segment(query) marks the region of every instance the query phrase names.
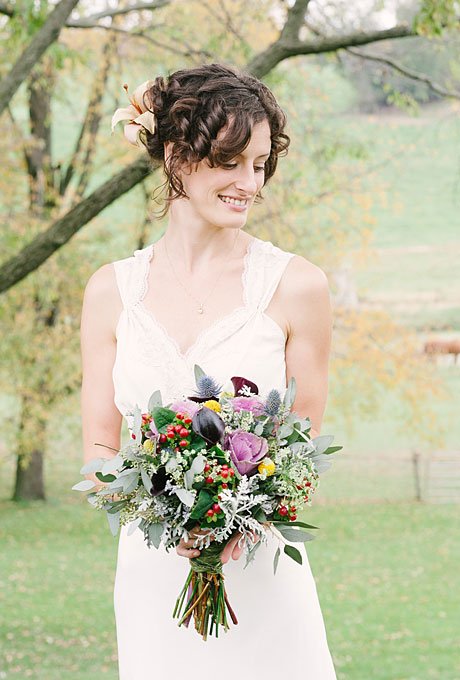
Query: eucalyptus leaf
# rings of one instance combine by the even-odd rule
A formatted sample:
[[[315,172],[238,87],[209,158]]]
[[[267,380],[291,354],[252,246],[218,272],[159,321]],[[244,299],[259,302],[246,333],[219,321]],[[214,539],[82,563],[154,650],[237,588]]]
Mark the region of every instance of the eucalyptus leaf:
[[[305,528],[314,529],[319,529],[319,527],[314,526],[299,520],[295,520],[297,521],[291,521],[289,522],[289,526],[297,526]],[[276,527],[280,527],[278,526],[282,523],[280,522],[276,522],[276,521],[272,524]]]
[[[325,454],[309,454],[309,456],[315,465],[316,471],[320,474],[328,470],[331,466],[331,462]]]
[[[286,438],[290,436],[293,432],[293,428],[290,424],[285,423],[279,428],[278,432],[278,436],[282,438]]]
[[[276,528],[278,529],[285,539],[291,542],[301,542],[301,543],[312,540],[315,538],[312,534],[300,530],[281,523],[277,523]]]
[[[179,464],[176,458],[175,457],[171,457],[167,462],[165,465],[166,472],[169,473],[173,472],[178,466]]]
[[[260,436],[262,435],[264,430],[264,426],[263,423],[257,423],[257,424],[254,428],[254,434],[258,435],[256,436]]]
[[[152,393],[152,394],[149,399],[148,404],[148,410],[149,412],[153,410],[154,408],[158,406],[162,406],[162,400],[161,391],[157,390]]]
[[[324,453],[330,445],[334,439],[334,435],[320,435],[312,439],[315,446],[316,452],[318,454]]]
[[[114,495],[114,494],[119,492],[123,492],[123,487],[121,486],[112,486],[113,483],[108,486],[108,487],[101,489],[98,493],[99,496],[103,496]]]
[[[103,475],[100,471],[96,471],[95,475],[97,479],[104,483],[109,483],[115,480],[117,476],[111,475],[113,474]]]
[[[195,493],[189,490],[181,488],[177,488],[175,492],[180,501],[189,508],[192,507],[195,500]]]
[[[200,474],[203,472],[206,462],[205,456],[198,454],[194,459],[190,468],[186,472],[184,476],[186,488],[190,489],[193,483],[195,475]]]
[[[130,467],[131,468],[126,468],[120,472],[117,476],[117,479],[121,480],[126,477],[132,475],[134,471],[135,472],[137,471],[136,468]]]
[[[75,484],[72,488],[72,490],[81,491],[87,491],[95,487],[96,485],[94,481],[90,480],[83,480]]]
[[[296,392],[296,382],[294,377],[292,376],[290,379],[284,396],[283,403],[287,408],[291,408],[291,407],[295,400]]]
[[[120,522],[120,513],[119,511],[115,513],[111,513],[107,512],[107,517],[109,525],[109,527],[113,536],[116,536],[119,530]]]
[[[80,470],[80,474],[84,475],[93,473],[100,470],[101,468],[108,459],[106,458],[93,458],[83,466]]]
[[[198,380],[202,377],[206,375],[206,374],[202,368],[199,365],[195,364],[194,367],[194,374],[196,383],[198,386]]]
[[[280,548],[278,547],[275,553],[274,558],[273,566],[274,570],[274,574],[276,575],[280,554]]]
[[[149,526],[148,531],[149,541],[153,544],[155,548],[159,548],[161,542],[161,538],[163,531],[163,525],[160,523],[154,523]]]
[[[123,493],[129,493],[135,490],[138,484],[139,478],[139,474],[137,470],[133,471],[135,472],[131,472],[131,475],[127,475],[122,479],[123,489]]]
[[[117,454],[117,455],[108,460],[102,467],[101,471],[104,475],[115,472],[121,466],[123,462],[123,458],[121,454]]]
[[[146,491],[150,494],[151,493],[152,483],[151,479],[149,475],[146,470],[142,467],[141,466],[140,471],[142,482]]]
[[[133,410],[133,422],[132,429],[135,439],[136,443],[141,443],[141,432],[142,418],[142,414],[141,410],[137,404],[136,405]]]
[[[325,455],[329,455],[335,453],[335,452],[340,450],[343,449],[343,446],[330,446],[332,447],[328,447],[324,453]]]
[[[139,517],[129,523],[127,534],[128,536],[132,535],[139,526],[143,518]]]
[[[293,546],[289,545],[285,545],[284,548],[284,553],[286,554],[299,564],[303,564],[302,556],[299,550]]]

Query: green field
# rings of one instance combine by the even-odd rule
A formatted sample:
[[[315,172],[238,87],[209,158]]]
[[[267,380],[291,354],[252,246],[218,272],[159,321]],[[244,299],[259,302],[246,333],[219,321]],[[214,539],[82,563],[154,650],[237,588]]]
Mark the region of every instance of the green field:
[[[337,441],[345,445],[332,470],[324,474],[315,505],[308,512],[308,520],[321,527],[317,539],[307,546],[318,589],[339,680],[456,680],[460,679],[458,610],[460,542],[458,536],[458,504],[432,505],[414,502],[414,478],[410,455],[413,449],[428,451],[422,432],[397,432],[394,420],[400,406],[389,394],[378,415],[368,421],[360,417],[354,434],[330,427],[327,411],[323,431],[335,431]],[[79,401],[73,397],[74,416],[55,414],[55,422],[65,423],[58,441],[52,440],[46,464],[48,502],[16,505],[10,502],[15,462],[8,452],[14,441],[9,436],[0,452],[0,680],[35,678],[42,680],[94,680],[101,677],[116,680],[116,648],[112,596],[116,559],[116,541],[110,535],[105,518],[91,510],[82,497],[69,489],[80,478]],[[368,183],[388,193],[388,206],[376,205],[375,252],[354,274],[359,297],[369,306],[387,306],[397,318],[421,334],[453,334],[460,330],[458,147],[460,124],[446,104],[424,111],[418,120],[399,115],[343,117],[341,124],[372,142],[375,159],[389,159],[369,175]],[[434,406],[440,433],[440,448],[460,451],[460,427],[458,395],[460,391],[460,366],[440,362],[438,370],[452,397]],[[2,416],[7,419],[12,404],[2,403]]]
[[[315,541],[308,543],[308,554],[317,585],[332,652],[340,680],[427,680],[433,678],[456,680],[460,675],[459,659],[454,651],[460,643],[457,620],[458,600],[454,593],[460,549],[453,525],[458,510],[452,506],[427,507],[408,503],[344,506],[340,504],[312,507],[307,518],[321,529]],[[101,676],[113,680],[117,679],[115,629],[112,607],[112,587],[116,561],[116,540],[110,536],[104,517],[92,511],[87,503],[51,501],[45,504],[14,506],[6,502],[1,503],[0,606],[0,638],[4,649],[0,666],[0,677],[23,679],[29,677],[44,680],[96,680]]]

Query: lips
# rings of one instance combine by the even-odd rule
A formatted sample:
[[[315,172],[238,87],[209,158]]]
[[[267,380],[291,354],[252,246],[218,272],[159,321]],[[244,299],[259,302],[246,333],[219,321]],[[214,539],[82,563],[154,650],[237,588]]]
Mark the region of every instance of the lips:
[[[234,200],[245,201],[245,202],[249,201],[249,197],[237,197],[226,195],[218,195],[219,198],[229,198]]]

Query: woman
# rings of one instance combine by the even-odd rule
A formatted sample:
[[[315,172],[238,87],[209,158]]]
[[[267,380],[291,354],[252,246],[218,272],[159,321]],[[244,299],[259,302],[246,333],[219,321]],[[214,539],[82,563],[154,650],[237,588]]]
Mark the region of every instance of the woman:
[[[160,388],[164,404],[195,391],[194,364],[198,364],[224,386],[235,375],[245,376],[258,385],[261,396],[275,386],[284,394],[289,377],[294,376],[298,387],[294,410],[312,420],[313,436],[319,433],[326,401],[331,327],[331,312],[326,275],[310,261],[244,232],[249,210],[276,169],[278,155],[287,151],[290,139],[284,133],[285,117],[268,87],[250,75],[217,63],[180,71],[144,84],[144,93],[133,97],[128,114],[118,111],[113,120],[133,119],[124,129],[128,140],[136,144],[138,132],[153,162],[162,161],[168,184],[165,213],[169,213],[167,231],[154,243],[121,260],[103,266],[92,275],[85,290],[81,331],[83,369],[82,408],[85,461],[101,454],[93,442],[102,442],[119,449],[122,417],[137,403],[145,412],[150,394]],[[335,676],[314,580],[306,556],[302,567],[287,558],[281,560],[275,577],[272,564],[275,546],[272,539],[259,548],[254,562],[244,571],[236,535],[222,553],[227,588],[240,622],[225,635],[203,642],[193,629],[179,628],[171,613],[178,593],[188,572],[188,559],[199,554],[192,541],[180,543],[175,554],[147,548],[141,530],[128,535],[126,525],[121,530],[114,595],[120,680],[200,680],[211,673],[223,680],[286,677],[292,680],[333,680]]]

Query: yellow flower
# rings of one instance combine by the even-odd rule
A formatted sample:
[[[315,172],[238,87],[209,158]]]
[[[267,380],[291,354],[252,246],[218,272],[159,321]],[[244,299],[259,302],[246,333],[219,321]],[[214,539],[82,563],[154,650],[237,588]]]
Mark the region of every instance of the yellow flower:
[[[264,458],[260,464],[258,466],[258,470],[260,474],[264,474],[264,473],[268,476],[270,476],[274,474],[276,467],[274,462],[269,458]]]
[[[211,399],[203,403],[203,406],[205,406],[216,412],[220,412],[221,411],[221,407],[219,403],[215,400]]]
[[[148,452],[149,452],[153,451],[154,447],[154,443],[151,439],[147,439],[143,444],[143,448]]]

